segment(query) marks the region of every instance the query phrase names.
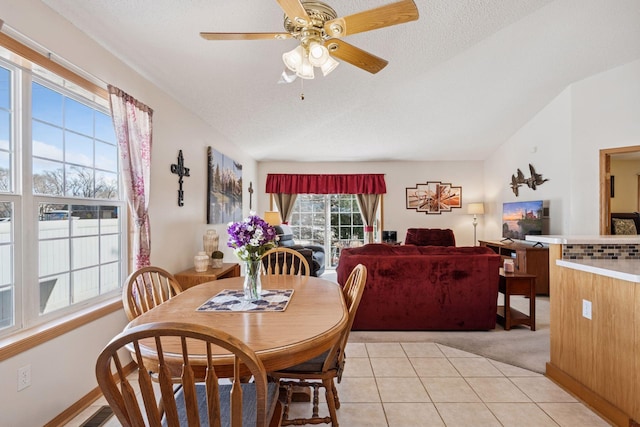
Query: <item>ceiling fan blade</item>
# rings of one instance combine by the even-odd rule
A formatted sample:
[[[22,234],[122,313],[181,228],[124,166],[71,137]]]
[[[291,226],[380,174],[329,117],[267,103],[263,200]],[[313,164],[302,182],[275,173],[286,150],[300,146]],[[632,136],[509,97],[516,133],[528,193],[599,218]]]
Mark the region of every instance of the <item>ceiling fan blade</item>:
[[[279,39],[286,39],[291,38],[291,34],[287,33],[221,33],[201,32],[200,35],[203,38],[209,40],[256,40]]]
[[[330,39],[325,42],[325,44],[331,56],[335,57],[371,73],[374,74],[383,69],[389,62],[358,48],[339,39]]]
[[[290,20],[295,23],[302,26],[306,25],[311,22],[311,20],[307,12],[303,6],[300,0],[276,0],[285,13]]]
[[[404,23],[417,20],[419,16],[418,10],[413,0],[403,0],[401,1],[347,16],[327,21],[324,25],[324,29],[327,34],[332,37],[343,37],[349,35]]]

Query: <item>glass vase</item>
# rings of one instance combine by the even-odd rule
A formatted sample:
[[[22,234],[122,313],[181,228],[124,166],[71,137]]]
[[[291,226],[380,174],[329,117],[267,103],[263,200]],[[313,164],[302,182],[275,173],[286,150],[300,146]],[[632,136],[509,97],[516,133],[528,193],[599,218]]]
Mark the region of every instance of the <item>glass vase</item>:
[[[245,262],[244,291],[244,300],[253,301],[260,299],[261,291],[261,267],[262,263],[261,260],[249,260]]]

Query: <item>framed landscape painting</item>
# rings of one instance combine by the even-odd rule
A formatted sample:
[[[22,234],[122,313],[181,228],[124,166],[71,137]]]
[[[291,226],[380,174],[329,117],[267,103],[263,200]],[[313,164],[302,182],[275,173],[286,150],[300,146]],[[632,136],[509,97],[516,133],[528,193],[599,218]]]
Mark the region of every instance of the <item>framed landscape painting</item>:
[[[242,165],[230,158],[209,147],[207,148],[208,166],[207,205],[207,224],[219,224],[240,221],[242,218]]]
[[[414,187],[410,187],[406,188],[406,209],[414,209],[418,212],[423,212],[426,214],[439,214],[443,212],[449,212],[453,208],[461,208],[462,189],[461,186],[453,186],[449,183],[435,182],[428,182],[424,184],[418,184]]]

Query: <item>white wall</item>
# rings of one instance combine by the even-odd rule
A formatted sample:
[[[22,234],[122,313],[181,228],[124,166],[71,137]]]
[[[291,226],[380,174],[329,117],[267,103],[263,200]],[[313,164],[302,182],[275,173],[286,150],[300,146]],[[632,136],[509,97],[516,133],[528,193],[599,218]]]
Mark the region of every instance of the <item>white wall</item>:
[[[485,163],[485,194],[493,210],[485,219],[488,238],[500,237],[500,215],[502,203],[510,201],[542,199],[549,202],[550,234],[599,234],[599,150],[606,148],[640,145],[640,61],[635,61],[578,82],[566,89],[527,123],[488,158]],[[520,186],[520,196],[516,198],[509,186],[511,174],[519,168],[528,176],[528,163],[533,164],[537,171],[550,180],[535,190]]]
[[[499,240],[502,234],[501,216],[502,212],[502,203],[516,201],[543,200],[549,205],[550,216],[548,225],[550,234],[561,234],[567,225],[564,221],[568,194],[571,163],[571,146],[570,93],[564,91],[501,146],[484,162],[486,205],[488,212],[485,219],[487,237],[491,240]],[[517,197],[511,189],[511,177],[519,168],[526,177],[530,176],[529,164],[533,165],[537,173],[542,174],[548,181],[539,186],[534,190],[525,185],[519,187]]]
[[[226,225],[206,226],[206,147],[210,146],[242,163],[244,184],[256,183],[256,162],[224,139],[224,137],[162,91],[80,32],[39,1],[0,0],[1,17],[7,25],[101,80],[113,84],[154,109],[150,210],[152,240],[151,263],[175,272],[193,266],[193,255],[202,248],[202,236],[207,228],[215,228],[221,236],[221,248],[230,257],[234,256],[222,242],[226,242]],[[59,414],[96,386],[93,370],[97,354],[108,341],[126,325],[124,313],[118,312],[0,363],[0,426],[29,426],[42,425]],[[179,149],[183,151],[185,166],[190,168],[190,176],[184,178],[184,207],[177,206],[178,176],[170,173],[170,165],[176,162]],[[17,369],[28,364],[32,366],[32,386],[17,393]],[[245,191],[245,209],[248,214],[248,195]]]
[[[572,86],[572,108],[573,130],[572,151],[577,155],[573,158],[571,204],[572,234],[599,234],[599,150],[606,148],[640,145],[640,59],[631,63],[585,79]]]
[[[269,195],[264,193],[267,173],[335,174],[376,173],[384,173],[388,193],[384,197],[384,230],[397,230],[399,240],[404,240],[407,228],[415,227],[438,228],[451,228],[455,233],[457,246],[473,245],[473,235],[472,216],[466,213],[466,207],[468,203],[484,201],[482,162],[463,161],[465,162],[395,162],[325,163],[263,162],[258,163],[259,186],[258,190],[260,205],[269,208]],[[428,214],[406,209],[406,187],[414,187],[418,183],[425,183],[429,181],[439,181],[462,187],[462,208],[439,214]],[[482,238],[484,233],[482,216],[479,216],[478,239]]]

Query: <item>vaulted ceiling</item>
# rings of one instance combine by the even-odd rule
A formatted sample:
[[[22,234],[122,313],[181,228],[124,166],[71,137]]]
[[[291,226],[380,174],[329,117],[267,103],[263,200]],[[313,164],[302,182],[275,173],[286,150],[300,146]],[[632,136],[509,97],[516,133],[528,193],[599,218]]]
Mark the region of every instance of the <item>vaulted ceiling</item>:
[[[571,83],[608,69],[640,58],[640,0],[415,0],[421,17],[416,21],[345,37],[345,41],[389,61],[389,65],[375,75],[344,62],[326,78],[317,72],[315,80],[297,80],[289,84],[276,84],[284,68],[281,55],[297,46],[296,40],[208,41],[200,37],[199,32],[283,32],[283,13],[276,0],[41,0],[220,132],[228,141],[239,146],[259,160],[309,161],[483,160]],[[326,0],[341,17],[387,4],[396,0]]]

